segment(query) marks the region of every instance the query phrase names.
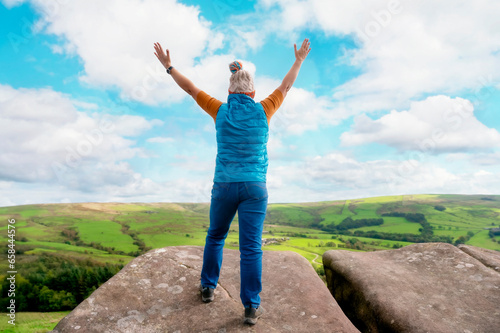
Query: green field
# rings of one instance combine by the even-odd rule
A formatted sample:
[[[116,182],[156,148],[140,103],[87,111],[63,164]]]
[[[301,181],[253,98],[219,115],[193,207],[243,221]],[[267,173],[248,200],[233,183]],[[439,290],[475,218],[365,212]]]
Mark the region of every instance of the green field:
[[[15,326],[8,323],[8,318],[6,315],[0,322],[0,332],[7,333],[44,333],[52,330],[59,321],[67,315],[71,311],[64,311],[60,312],[25,312],[17,313],[16,316]]]
[[[83,203],[79,204],[53,204],[0,207],[0,232],[6,233],[7,219],[16,219],[16,243],[26,248],[25,255],[36,255],[42,252],[56,252],[79,257],[89,256],[102,262],[128,262],[131,257],[88,246],[92,242],[127,253],[139,250],[133,238],[121,229],[124,225],[150,248],[179,245],[203,245],[209,222],[208,216],[209,204],[170,203],[138,204],[104,203]],[[380,218],[382,214],[393,211],[424,214],[435,235],[452,236],[455,240],[471,231],[474,235],[465,243],[494,250],[500,250],[499,237],[494,240],[488,237],[488,228],[500,225],[500,196],[462,195],[403,195],[350,200],[296,204],[270,204],[265,223],[266,237],[289,237],[281,245],[296,248],[298,252],[309,251],[317,253],[301,243],[305,239],[315,247],[318,239],[329,239],[332,235],[322,231],[318,227],[339,223],[348,216],[354,219]],[[421,226],[402,217],[384,217],[384,224],[377,226],[362,227],[355,230],[419,235]],[[366,239],[367,250],[392,248],[394,242]],[[77,246],[75,242],[64,237],[60,232],[64,229],[75,229],[84,245]],[[237,233],[238,227],[236,217],[228,238],[228,246],[235,247],[238,241]],[[433,209],[436,204],[447,208],[443,211]],[[368,246],[373,240],[380,243],[375,246]],[[0,263],[2,269],[6,268],[6,261]],[[302,233],[302,238],[293,235]]]
[[[404,217],[383,216],[384,213],[423,213],[434,235],[452,237],[454,242],[460,237],[467,244],[500,251],[500,235],[490,239],[487,229],[500,226],[500,196],[472,195],[403,195],[350,200],[296,204],[269,204],[262,238],[273,238],[279,241],[264,247],[264,250],[276,251],[287,250],[301,254],[316,268],[320,267],[322,254],[329,250],[371,251],[398,248],[412,243],[400,241],[353,236],[355,230],[377,232],[386,235],[408,234],[419,236],[423,225],[408,220]],[[125,264],[135,257],[129,253],[143,253],[150,248],[183,245],[203,246],[209,222],[209,204],[169,203],[140,203],[132,204],[110,203],[82,203],[78,204],[48,204],[5,207],[0,207],[0,233],[4,233],[2,246],[7,247],[7,219],[16,219],[16,249],[23,249],[16,257],[16,264],[22,272],[22,266],[35,262],[39,256],[46,254],[68,258],[89,259],[102,263]],[[36,332],[50,329],[68,312],[42,313],[19,313],[15,332]],[[347,216],[354,220],[383,218],[383,224],[350,229],[351,235],[328,231],[328,227],[339,225]],[[227,248],[238,249],[238,221],[237,216],[231,227],[226,243]],[[0,331],[10,332],[5,320],[0,326]],[[7,271],[7,261],[3,260],[0,265],[3,272]],[[437,204],[444,207],[442,211],[436,209]]]

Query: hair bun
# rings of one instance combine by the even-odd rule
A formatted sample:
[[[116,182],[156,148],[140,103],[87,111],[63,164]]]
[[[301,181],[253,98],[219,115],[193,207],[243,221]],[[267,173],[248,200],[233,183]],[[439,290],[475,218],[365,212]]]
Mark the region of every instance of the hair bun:
[[[229,64],[229,68],[232,74],[234,74],[240,70],[242,69],[242,65],[239,61],[235,61]]]

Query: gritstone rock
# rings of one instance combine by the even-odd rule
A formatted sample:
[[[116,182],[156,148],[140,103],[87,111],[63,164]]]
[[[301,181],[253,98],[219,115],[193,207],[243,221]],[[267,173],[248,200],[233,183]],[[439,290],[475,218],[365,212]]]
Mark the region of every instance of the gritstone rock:
[[[266,312],[255,326],[246,326],[242,323],[244,309],[239,298],[239,252],[235,250],[224,250],[224,258],[219,284],[215,292],[215,301],[207,304],[201,302],[199,288],[203,251],[203,247],[179,246],[152,250],[128,263],[121,271],[100,287],[58,323],[52,333],[75,332],[96,332],[103,333],[126,332],[141,333],[242,332],[358,332],[341,310],[324,284],[306,259],[296,253],[264,251],[263,264],[263,292],[261,293],[262,305]]]
[[[464,252],[475,258],[488,267],[491,268],[500,273],[500,252],[495,251],[476,247],[463,244],[461,244],[457,247]]]
[[[491,262],[500,261],[500,254],[468,246],[462,250],[452,245],[443,243],[423,243],[410,245],[396,250],[381,251],[365,253],[335,250],[326,252],[323,257],[328,287],[340,306],[355,325],[363,332],[392,332],[489,333],[500,332],[500,273],[482,263],[467,253],[479,253]]]

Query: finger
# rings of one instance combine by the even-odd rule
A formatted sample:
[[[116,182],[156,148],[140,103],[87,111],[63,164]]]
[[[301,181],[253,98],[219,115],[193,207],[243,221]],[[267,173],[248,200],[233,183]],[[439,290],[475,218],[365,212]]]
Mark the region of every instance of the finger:
[[[297,48],[295,43],[294,46],[294,51],[297,52]]]

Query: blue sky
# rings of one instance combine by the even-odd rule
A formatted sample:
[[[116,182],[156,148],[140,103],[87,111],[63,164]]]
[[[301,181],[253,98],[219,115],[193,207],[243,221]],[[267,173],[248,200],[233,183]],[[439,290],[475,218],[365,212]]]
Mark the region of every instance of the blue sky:
[[[168,76],[153,54],[153,43],[157,41],[170,50],[174,65],[203,90],[224,101],[227,97],[228,63],[238,58],[255,77],[256,100],[262,100],[278,86],[294,61],[293,44],[309,37],[312,49],[291,91],[270,125],[268,186],[271,202],[300,202],[345,199],[385,195],[431,193],[497,194],[500,187],[500,92],[500,4],[492,0],[457,4],[453,1],[337,1],[315,0],[204,1],[123,0],[115,1],[79,0],[68,1],[2,0],[0,7],[0,148],[0,206],[36,203],[78,202],[209,202],[216,154],[214,122]]]

